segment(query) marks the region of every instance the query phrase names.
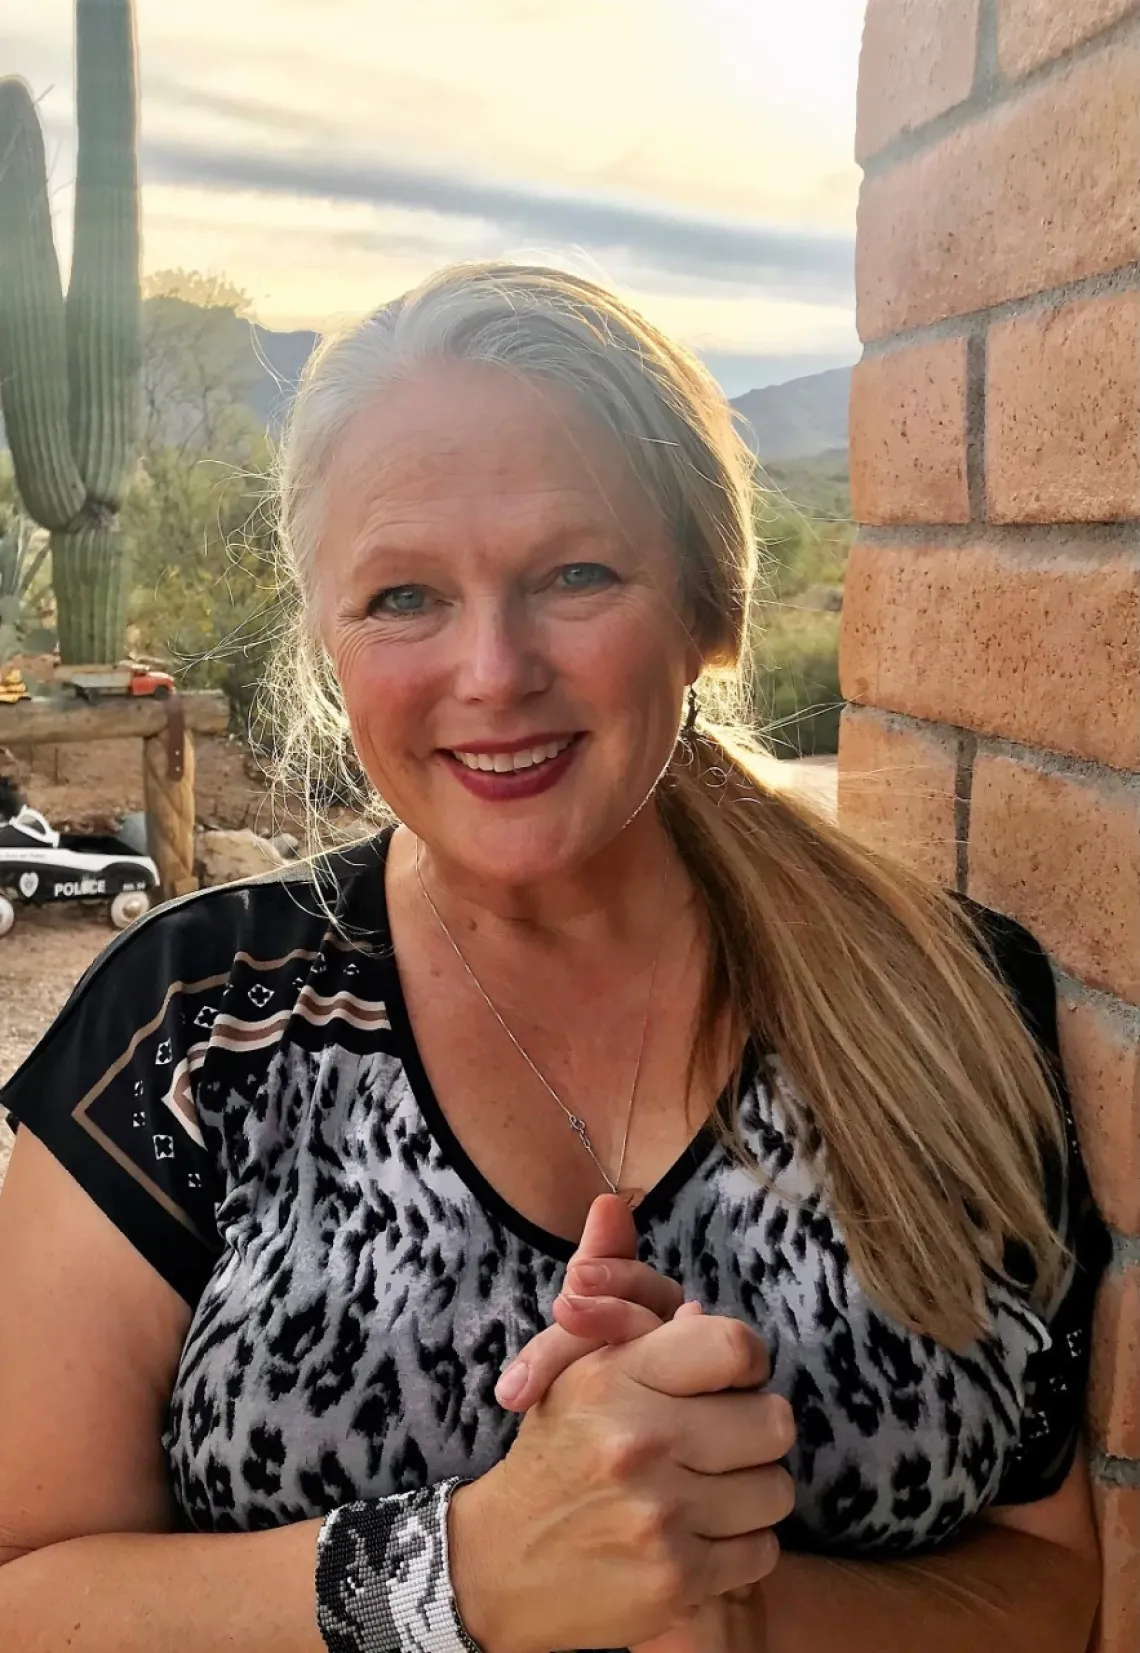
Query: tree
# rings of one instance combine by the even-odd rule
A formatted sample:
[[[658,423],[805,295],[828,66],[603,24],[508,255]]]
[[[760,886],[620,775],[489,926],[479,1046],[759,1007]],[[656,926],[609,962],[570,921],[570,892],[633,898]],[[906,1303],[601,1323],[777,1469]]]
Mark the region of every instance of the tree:
[[[172,448],[182,455],[231,453],[256,440],[261,428],[244,399],[260,375],[251,340],[248,296],[222,277],[202,275],[197,271],[166,270],[144,279],[142,392],[144,415],[142,447],[144,461],[157,450]]]
[[[807,466],[784,477],[768,476],[785,490],[758,487],[754,521],[762,549],[762,571],[749,647],[751,687],[757,725],[768,734],[778,755],[790,757],[836,752],[842,699],[839,688],[838,655],[843,583],[853,531],[844,477],[813,474]],[[793,486],[804,507],[787,497]]]
[[[273,457],[268,437],[244,399],[258,372],[250,338],[247,296],[223,278],[176,270],[157,273],[144,282],[144,433],[139,470],[124,509],[124,527],[133,548],[136,575],[131,614],[136,645],[144,652],[171,660],[186,686],[223,687],[240,716],[248,716],[280,611],[272,563],[273,531],[266,511]]]

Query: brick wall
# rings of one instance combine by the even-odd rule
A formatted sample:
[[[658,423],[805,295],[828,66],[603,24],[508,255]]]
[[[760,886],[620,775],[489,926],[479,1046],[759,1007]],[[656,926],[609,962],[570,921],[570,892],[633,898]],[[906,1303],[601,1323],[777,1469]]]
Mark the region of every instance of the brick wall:
[[[852,384],[852,494],[861,529],[847,579],[841,661],[845,710],[840,749],[841,818],[955,886],[1025,922],[1051,953],[1058,984],[1063,1048],[1097,1199],[1115,1234],[1115,1260],[1099,1306],[1088,1428],[1106,1568],[1099,1653],[1140,1653],[1140,0],[869,0],[861,65],[857,151],[865,170],[857,253],[858,319],[865,352]]]

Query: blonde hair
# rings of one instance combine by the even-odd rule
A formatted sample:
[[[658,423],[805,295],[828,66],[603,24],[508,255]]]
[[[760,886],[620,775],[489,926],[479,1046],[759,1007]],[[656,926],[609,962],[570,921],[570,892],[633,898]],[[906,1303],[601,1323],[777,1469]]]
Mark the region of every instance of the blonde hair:
[[[613,294],[578,276],[540,267],[492,264],[451,267],[321,347],[306,370],[281,455],[279,544],[296,592],[293,627],[277,673],[282,773],[308,797],[332,765],[360,803],[381,808],[352,767],[346,711],[304,601],[320,531],[323,475],[347,422],[395,378],[440,357],[499,365],[567,388],[610,430],[665,518],[678,550],[686,618],[708,666],[701,695],[718,713],[679,745],[657,793],[662,816],[705,902],[712,937],[700,1039],[709,1050],[727,1007],[736,1026],[776,1053],[797,1102],[793,1122],[804,1144],[822,1145],[821,1164],[855,1271],[868,1295],[903,1324],[950,1347],[965,1346],[987,1330],[986,1274],[1002,1274],[1007,1242],[1020,1242],[1037,1266],[1038,1292],[1047,1293],[1064,1255],[1042,1204],[1042,1147],[1061,1140],[1057,1104],[1037,1049],[983,954],[984,939],[950,894],[869,848],[770,782],[771,760],[733,712],[757,571],[752,464],[722,393],[702,366]]]

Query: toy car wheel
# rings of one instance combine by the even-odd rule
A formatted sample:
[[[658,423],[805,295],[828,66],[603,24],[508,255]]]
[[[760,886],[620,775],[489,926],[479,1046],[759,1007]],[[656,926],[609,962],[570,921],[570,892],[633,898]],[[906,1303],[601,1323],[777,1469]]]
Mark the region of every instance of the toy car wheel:
[[[7,934],[13,927],[15,920],[15,908],[13,904],[7,897],[0,895],[0,936]]]
[[[171,690],[165,685],[160,684],[152,690],[152,698],[156,700],[163,700],[170,697]]]
[[[113,926],[121,931],[143,916],[150,909],[151,899],[147,890],[134,890],[122,891],[113,898],[110,905],[110,919]]]

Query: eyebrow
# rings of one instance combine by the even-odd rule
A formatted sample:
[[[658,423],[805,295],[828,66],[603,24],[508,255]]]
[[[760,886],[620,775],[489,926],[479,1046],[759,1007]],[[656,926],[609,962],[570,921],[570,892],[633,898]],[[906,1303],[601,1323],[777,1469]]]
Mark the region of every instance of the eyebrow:
[[[441,547],[422,545],[399,537],[399,529],[381,528],[366,537],[362,537],[352,548],[352,567],[354,572],[367,567],[369,563],[380,558],[427,558],[434,561],[446,561],[450,553]],[[617,534],[612,525],[598,522],[562,526],[537,539],[527,549],[527,558],[538,559],[556,552],[561,548],[586,542],[632,549],[631,537]]]

